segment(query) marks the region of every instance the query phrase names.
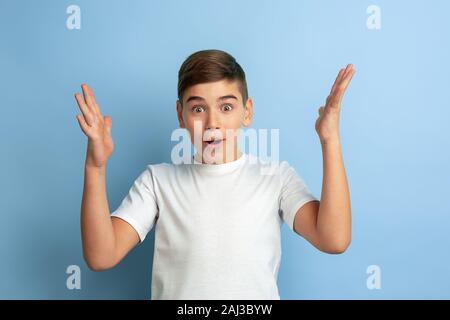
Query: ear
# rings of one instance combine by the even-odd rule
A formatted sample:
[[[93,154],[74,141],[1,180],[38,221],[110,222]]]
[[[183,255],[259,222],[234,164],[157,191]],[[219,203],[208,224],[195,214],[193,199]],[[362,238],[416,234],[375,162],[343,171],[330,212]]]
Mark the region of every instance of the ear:
[[[253,116],[253,102],[251,98],[248,98],[245,105],[244,114],[244,120],[243,118],[242,124],[244,127],[248,127],[251,124]]]
[[[183,112],[183,108],[179,100],[177,100],[176,103],[176,107],[178,120],[179,122],[180,128],[185,128],[185,124],[184,124],[182,112]]]

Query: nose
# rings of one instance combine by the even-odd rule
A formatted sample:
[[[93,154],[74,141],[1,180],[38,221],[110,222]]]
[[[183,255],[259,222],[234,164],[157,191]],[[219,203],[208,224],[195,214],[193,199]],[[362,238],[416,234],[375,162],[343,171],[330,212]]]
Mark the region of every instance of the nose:
[[[220,121],[219,116],[214,112],[216,111],[210,111],[207,118],[206,128],[207,130],[211,130],[220,129]]]

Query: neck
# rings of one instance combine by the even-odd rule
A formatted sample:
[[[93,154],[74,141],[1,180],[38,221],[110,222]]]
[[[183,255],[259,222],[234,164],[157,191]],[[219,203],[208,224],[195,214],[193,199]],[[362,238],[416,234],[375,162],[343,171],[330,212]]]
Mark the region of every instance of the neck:
[[[235,161],[241,157],[242,156],[242,152],[238,149],[233,151],[235,151],[228,154],[224,154],[223,157],[219,157],[215,158],[213,157],[212,161],[208,162],[206,162],[204,158],[197,152],[194,156],[195,159],[199,162],[206,164],[223,164],[229,162]]]

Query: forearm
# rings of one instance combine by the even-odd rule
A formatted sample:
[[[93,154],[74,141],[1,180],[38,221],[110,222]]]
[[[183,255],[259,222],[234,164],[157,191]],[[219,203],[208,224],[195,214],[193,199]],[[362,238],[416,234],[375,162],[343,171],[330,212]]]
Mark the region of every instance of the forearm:
[[[106,190],[106,167],[94,167],[85,165],[85,175],[84,186],[81,210],[81,229],[83,249],[83,254],[86,261],[90,268],[99,270],[107,268],[114,262],[115,242],[115,238],[113,226],[111,220]]]
[[[323,178],[321,198],[317,221],[317,230],[322,246],[335,251],[342,251],[347,248],[351,240],[351,210],[349,190],[344,166],[340,142],[337,139],[331,142],[322,143],[323,165]]]

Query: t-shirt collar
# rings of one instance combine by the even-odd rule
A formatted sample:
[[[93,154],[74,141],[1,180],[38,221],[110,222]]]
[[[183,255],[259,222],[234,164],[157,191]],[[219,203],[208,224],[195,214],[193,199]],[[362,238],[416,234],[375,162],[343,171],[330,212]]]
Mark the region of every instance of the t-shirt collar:
[[[218,164],[212,164],[202,163],[196,160],[194,156],[192,156],[193,162],[193,167],[203,171],[215,173],[222,173],[230,171],[240,166],[244,163],[248,156],[245,152],[241,152],[241,156],[235,160],[224,163]]]

